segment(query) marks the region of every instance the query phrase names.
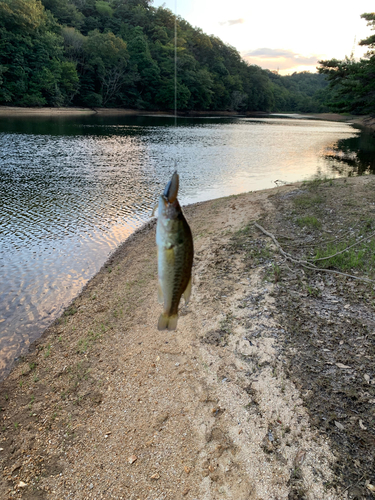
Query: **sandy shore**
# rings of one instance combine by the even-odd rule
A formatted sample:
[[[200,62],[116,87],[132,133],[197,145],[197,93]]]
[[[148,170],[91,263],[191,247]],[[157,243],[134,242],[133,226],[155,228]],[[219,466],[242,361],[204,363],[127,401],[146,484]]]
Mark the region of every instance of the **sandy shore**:
[[[161,305],[157,304],[155,226],[153,221],[138,231],[121,246],[61,317],[51,326],[1,385],[0,404],[2,409],[0,498],[53,499],[108,499],[145,500],[168,499],[215,500],[222,498],[237,500],[287,499],[332,500],[347,498],[351,491],[338,471],[342,458],[322,420],[316,417],[308,399],[318,377],[313,373],[304,386],[304,378],[293,371],[296,366],[312,366],[310,362],[294,362],[308,347],[291,343],[289,336],[287,294],[294,293],[298,270],[289,272],[291,263],[283,263],[269,238],[248,224],[260,220],[269,228],[278,223],[281,213],[290,221],[289,209],[311,194],[307,187],[298,184],[201,203],[187,207],[185,213],[193,232],[195,245],[194,280],[191,302],[181,309],[178,330],[174,332],[158,332],[156,327]],[[348,188],[360,204],[374,193],[372,177],[336,181],[321,188],[328,204],[336,192],[335,208],[339,201],[348,202]],[[363,379],[369,399],[374,391],[371,368],[363,365],[357,371],[365,370],[369,379]],[[362,478],[358,484],[370,495],[375,480],[361,470]],[[326,298],[317,299],[303,291],[298,296],[302,301],[319,300],[318,308],[333,297],[332,289]],[[336,414],[331,432],[339,433],[348,424]],[[322,278],[314,275],[303,290],[321,286]],[[359,417],[362,427],[370,430],[371,403],[368,416]],[[351,299],[338,294],[337,301],[340,312]],[[330,326],[322,328],[320,343],[327,345]],[[332,210],[323,223],[326,230],[331,232]],[[340,358],[339,367],[355,362]],[[364,434],[373,432],[359,428],[358,419],[352,423]],[[306,276],[302,269],[298,283],[304,283]],[[296,224],[304,238],[311,237]],[[289,228],[285,237],[293,240]],[[320,357],[316,352],[310,360]]]
[[[4,106],[0,106],[0,116],[4,117],[21,116],[25,115],[32,116],[32,115],[39,116],[70,116],[79,115],[83,116],[88,115],[116,116],[127,115],[139,115],[146,114],[144,111],[116,108],[78,108],[74,107],[58,108],[44,107],[46,108],[29,108]],[[167,112],[146,112],[149,114],[167,114]]]
[[[4,117],[21,116],[25,115],[30,116],[71,116],[79,115],[83,116],[88,115],[114,116],[129,115],[173,115],[173,112],[161,111],[153,111],[137,110],[118,108],[78,108],[74,107],[58,108],[53,108],[49,107],[43,108],[29,108],[5,106],[0,106],[0,117]],[[375,128],[375,120],[371,117],[356,117],[334,113],[304,114],[302,114],[312,118],[331,121],[349,121],[372,128]],[[230,111],[195,111],[181,114],[180,116],[237,116],[242,114]],[[242,116],[248,115],[251,116],[257,115],[262,116],[269,114],[260,112],[249,112]]]

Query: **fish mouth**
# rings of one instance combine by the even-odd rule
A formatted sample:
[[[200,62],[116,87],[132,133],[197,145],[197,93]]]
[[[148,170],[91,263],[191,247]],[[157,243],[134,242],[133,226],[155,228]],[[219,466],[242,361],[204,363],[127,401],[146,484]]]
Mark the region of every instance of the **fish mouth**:
[[[163,194],[163,198],[167,201],[165,202],[173,203],[177,198],[178,191],[179,187],[179,177],[177,173],[177,171],[176,170],[173,174],[171,179],[167,184],[165,188]]]

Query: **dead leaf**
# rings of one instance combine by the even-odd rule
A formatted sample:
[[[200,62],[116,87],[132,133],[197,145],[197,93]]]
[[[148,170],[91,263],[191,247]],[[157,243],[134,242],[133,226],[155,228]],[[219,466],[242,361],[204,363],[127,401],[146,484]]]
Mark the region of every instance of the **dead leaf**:
[[[133,455],[132,455],[127,459],[128,461],[128,463],[132,464],[137,460],[137,456]]]
[[[359,425],[362,430],[367,430],[367,427],[365,427],[362,420],[360,418],[359,420]]]
[[[294,461],[294,465],[296,468],[300,467],[303,463],[305,459],[306,455],[306,451],[304,449],[300,449],[297,453],[295,458]]]
[[[351,369],[351,367],[343,364],[341,363],[336,363],[336,366],[342,369]]]
[[[371,484],[367,484],[367,487],[370,491],[375,492],[375,486]]]
[[[343,430],[344,430],[344,426],[340,423],[336,421],[335,420],[335,424],[338,429]]]

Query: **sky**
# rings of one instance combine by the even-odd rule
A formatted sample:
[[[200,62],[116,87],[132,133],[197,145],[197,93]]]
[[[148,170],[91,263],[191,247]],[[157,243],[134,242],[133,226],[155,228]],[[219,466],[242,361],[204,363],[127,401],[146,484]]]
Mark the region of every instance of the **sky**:
[[[359,17],[362,13],[375,11],[375,0],[316,0],[309,2],[298,0],[231,0],[227,1],[207,0],[153,0],[153,7],[163,6],[175,12],[195,27],[200,28],[209,35],[214,35],[236,48],[244,59],[265,69],[278,70],[280,74],[290,74],[296,71],[316,71],[317,61],[332,58],[342,59],[351,54],[354,47],[354,56],[359,59],[367,49],[358,46],[358,42],[372,33],[365,20]]]

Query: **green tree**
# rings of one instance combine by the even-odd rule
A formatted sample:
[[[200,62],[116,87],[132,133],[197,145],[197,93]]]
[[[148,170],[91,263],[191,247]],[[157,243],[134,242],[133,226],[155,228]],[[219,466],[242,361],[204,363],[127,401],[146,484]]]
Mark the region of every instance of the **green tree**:
[[[89,33],[84,45],[84,49],[86,64],[85,69],[91,79],[92,88],[92,92],[100,95],[104,106],[113,100],[126,80],[127,68],[129,57],[126,42],[112,33],[101,33],[96,30]]]
[[[360,42],[360,45],[369,47],[369,50],[364,58],[357,61],[352,57],[347,57],[343,60],[331,59],[332,60],[319,61],[319,72],[326,75],[330,85],[330,92],[327,96],[327,103],[331,109],[341,112],[350,112],[358,114],[375,113],[375,35],[372,35]],[[366,13],[361,15],[362,18],[367,20],[367,23],[371,30],[375,30],[375,13]]]
[[[72,97],[78,86],[78,78],[75,72],[74,64],[66,65],[64,61],[62,39],[58,33],[59,27],[50,13],[46,12],[40,1],[36,0],[4,0],[0,5],[0,65],[3,69],[2,74],[2,81],[0,97],[3,101],[25,106],[63,105],[71,101]]]

